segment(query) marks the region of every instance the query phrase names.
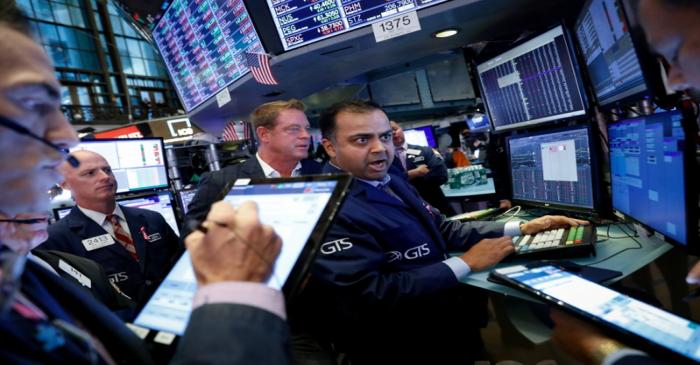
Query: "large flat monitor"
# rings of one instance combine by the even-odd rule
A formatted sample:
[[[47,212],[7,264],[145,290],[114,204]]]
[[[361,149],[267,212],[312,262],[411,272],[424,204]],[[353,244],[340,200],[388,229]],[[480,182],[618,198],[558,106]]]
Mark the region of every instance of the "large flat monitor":
[[[428,125],[404,130],[404,135],[407,143],[410,144],[423,146],[428,147],[436,148],[437,146],[432,126]]]
[[[647,88],[635,47],[629,29],[623,7],[617,0],[588,0],[582,9],[575,24],[576,37],[583,54],[594,91],[599,104],[603,106],[642,95],[647,92]]]
[[[687,247],[692,251],[697,251],[697,189],[695,179],[695,147],[682,123],[682,116],[677,110],[638,118],[624,120],[608,126],[612,188],[612,200],[614,212],[620,217],[633,219],[649,228],[659,236],[669,242]]]
[[[156,24],[152,33],[156,44],[170,73],[183,105],[188,112],[215,95],[230,84],[248,73],[249,69],[245,53],[265,53],[243,0],[208,0],[198,1],[174,0]]]
[[[110,165],[118,183],[117,193],[128,193],[138,191],[159,189],[168,187],[168,181],[167,168],[162,139],[158,138],[144,138],[142,139],[112,139],[84,140],[77,146],[70,149],[71,153],[78,150],[87,150],[95,152],[103,156]]]
[[[534,205],[569,210],[591,211],[595,209],[598,192],[597,185],[596,157],[593,146],[590,126],[577,126],[571,128],[559,129],[537,134],[521,135],[508,138],[508,149],[513,201]]]
[[[447,1],[448,0],[352,0],[333,0],[319,1],[297,0],[267,0],[268,7],[285,50],[293,49],[368,25],[404,13]],[[406,24],[394,23],[383,25],[387,28],[392,27],[392,29]]]
[[[494,129],[498,131],[534,125],[557,120],[582,116],[586,114],[586,102],[578,67],[576,63],[570,38],[561,25],[556,27],[477,65],[477,73],[482,95]]]
[[[162,215],[165,220],[175,233],[179,235],[179,230],[172,204],[172,198],[169,192],[159,192],[161,193],[138,196],[136,197],[121,198],[117,199],[118,204],[129,207],[146,209],[157,212]],[[53,209],[54,218],[58,221],[69,214],[73,207],[62,207]]]
[[[261,222],[273,227],[283,241],[282,249],[276,261],[270,277],[266,284],[273,288],[282,290],[287,300],[291,299],[300,287],[318,250],[333,250],[343,243],[336,241],[328,242],[320,245],[344,198],[351,179],[348,175],[324,175],[269,180],[263,179],[253,180],[240,178],[223,199],[235,207],[246,201],[253,201],[257,203]],[[172,269],[136,318],[134,324],[147,328],[182,335],[189,319],[192,302],[197,286],[189,254],[185,252]]]

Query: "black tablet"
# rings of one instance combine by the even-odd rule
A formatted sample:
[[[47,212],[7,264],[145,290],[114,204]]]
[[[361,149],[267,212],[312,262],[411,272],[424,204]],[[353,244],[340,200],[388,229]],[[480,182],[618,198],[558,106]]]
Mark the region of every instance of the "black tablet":
[[[544,263],[530,266],[518,265],[494,269],[491,274],[503,280],[506,284],[525,291],[551,304],[600,324],[621,336],[623,341],[665,359],[674,359],[676,363],[700,362],[700,324],[688,320],[625,295],[566,271],[561,267],[551,263]]]
[[[293,297],[299,289],[325,235],[342,203],[351,180],[350,175],[316,175],[292,178],[266,179],[240,179],[230,185],[226,190],[222,199],[236,206],[245,201],[251,200],[257,203],[261,222],[272,226],[282,239],[282,249],[267,285],[282,290],[287,300]],[[179,335],[183,334],[190,314],[192,302],[197,286],[189,255],[186,251],[172,269],[136,318],[133,324],[150,329]]]

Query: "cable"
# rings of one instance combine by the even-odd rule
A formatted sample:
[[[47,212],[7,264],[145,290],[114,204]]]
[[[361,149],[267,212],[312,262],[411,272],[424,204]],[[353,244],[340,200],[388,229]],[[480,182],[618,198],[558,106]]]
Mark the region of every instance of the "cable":
[[[629,235],[626,237],[630,238],[636,242],[637,246],[635,247],[629,247],[615,253],[605,258],[595,262],[584,265],[582,266],[590,266],[594,265],[599,264],[616,256],[626,251],[636,249],[642,249],[643,247],[640,241],[639,241],[633,236]],[[625,237],[620,237],[623,238],[627,238]]]
[[[517,205],[519,206],[516,206],[512,207],[503,213],[494,218],[495,219],[499,218],[506,215],[507,214],[513,210],[516,210],[516,212],[511,215],[506,221],[507,222],[511,220],[511,219],[515,217],[519,214],[521,210],[521,206]]]

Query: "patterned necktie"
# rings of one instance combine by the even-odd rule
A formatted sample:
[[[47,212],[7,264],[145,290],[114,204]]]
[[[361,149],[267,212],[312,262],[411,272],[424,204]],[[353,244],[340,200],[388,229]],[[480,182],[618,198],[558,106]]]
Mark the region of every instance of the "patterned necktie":
[[[138,254],[137,256],[135,245],[131,237],[128,232],[124,230],[119,221],[119,217],[113,214],[106,217],[112,225],[115,237],[120,244],[124,247],[134,260],[139,261]]]

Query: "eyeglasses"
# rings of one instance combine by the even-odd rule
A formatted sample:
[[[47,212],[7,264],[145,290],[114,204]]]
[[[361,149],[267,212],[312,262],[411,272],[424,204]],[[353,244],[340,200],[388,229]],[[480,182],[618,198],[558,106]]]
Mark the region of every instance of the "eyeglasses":
[[[44,138],[39,136],[31,131],[25,127],[10,119],[0,115],[0,125],[10,129],[20,134],[25,135],[42,143],[59,152],[66,157],[67,162],[73,167],[75,168],[79,167],[80,163],[74,156],[69,155],[67,150],[63,149],[52,142]]]

